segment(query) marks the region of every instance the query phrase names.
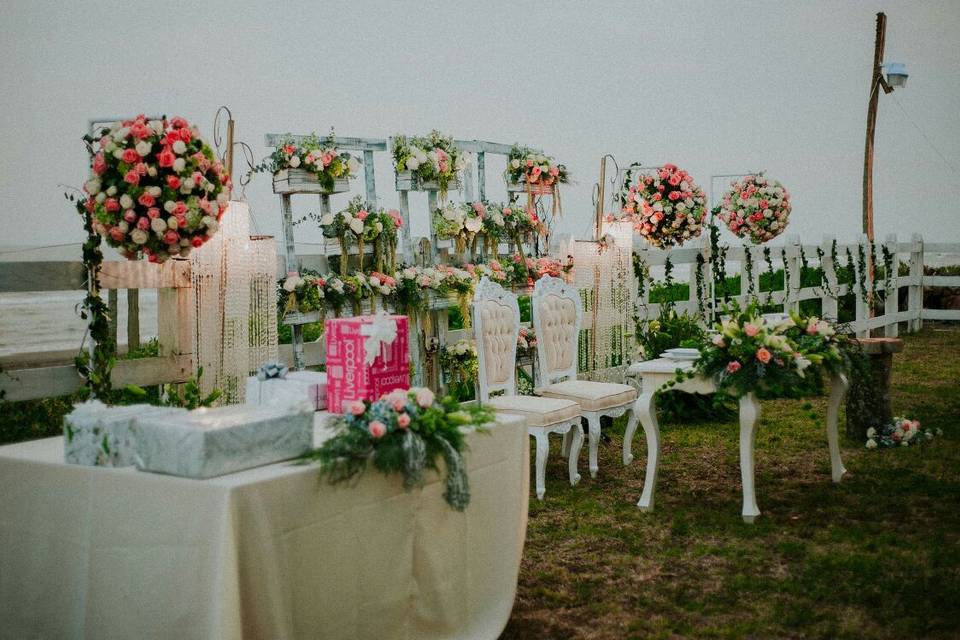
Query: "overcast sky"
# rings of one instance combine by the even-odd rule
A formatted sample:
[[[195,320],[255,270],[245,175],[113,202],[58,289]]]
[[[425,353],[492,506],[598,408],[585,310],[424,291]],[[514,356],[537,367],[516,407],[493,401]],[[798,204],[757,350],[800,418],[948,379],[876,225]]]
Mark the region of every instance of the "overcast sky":
[[[265,132],[326,133],[332,125],[341,135],[380,137],[439,129],[458,138],[536,145],[567,164],[576,182],[563,192],[565,229],[585,237],[592,217],[591,190],[602,154],[611,153],[622,163],[679,164],[709,190],[711,175],[764,169],[793,191],[791,231],[814,243],[827,231],[847,241],[860,231],[863,146],[876,10],[888,14],[886,60],[908,63],[909,86],[879,100],[875,185],[877,236],[918,232],[941,241],[960,241],[960,2],[671,2],[667,3],[369,2],[55,2],[4,0],[0,28],[0,217],[3,246],[79,241],[82,225],[62,196],[62,184],[82,185],[87,169],[81,138],[89,118],[140,113],[181,115],[197,123],[211,140],[215,108],[226,103],[237,119],[237,135],[263,157]],[[279,199],[271,194],[269,176],[259,175],[246,191],[260,232],[279,233]],[[377,163],[378,192],[383,205],[397,203],[389,162],[384,153]],[[503,199],[498,164],[492,163],[490,196]],[[319,236],[305,229],[297,235],[308,241]]]

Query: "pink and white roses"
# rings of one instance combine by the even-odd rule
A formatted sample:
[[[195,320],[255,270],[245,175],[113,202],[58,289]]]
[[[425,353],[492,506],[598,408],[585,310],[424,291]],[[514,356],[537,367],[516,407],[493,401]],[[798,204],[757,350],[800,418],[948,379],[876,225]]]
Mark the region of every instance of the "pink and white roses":
[[[686,240],[699,236],[702,230],[705,207],[705,198],[702,190],[688,173],[672,164],[667,164],[650,175],[639,175],[636,184],[631,184],[622,198],[623,212],[632,221],[637,232],[654,246],[666,248],[683,244]]]
[[[791,208],[789,192],[778,181],[769,179],[760,174],[746,176],[743,180],[731,183],[731,189],[724,195],[719,216],[732,233],[741,238],[748,238],[755,244],[761,244],[783,233],[787,225]]]
[[[514,145],[511,149],[508,157],[506,173],[509,183],[551,186],[569,181],[569,175],[565,165],[554,162],[553,158],[525,147]]]
[[[299,140],[289,136],[281,140],[267,161],[256,170],[268,170],[274,173],[286,169],[303,169],[316,176],[321,185],[326,189],[333,190],[336,179],[356,177],[360,167],[360,161],[347,152],[338,150],[334,143],[332,135],[325,141],[321,141],[315,134]]]
[[[182,118],[150,120],[141,115],[100,130],[99,137],[87,138],[91,145],[91,178],[84,184],[86,213],[92,217],[92,229],[130,260],[146,255],[151,262],[162,262],[173,256],[187,256],[193,248],[200,247],[217,232],[220,220],[227,208],[232,182],[207,143],[202,140],[197,129]]]

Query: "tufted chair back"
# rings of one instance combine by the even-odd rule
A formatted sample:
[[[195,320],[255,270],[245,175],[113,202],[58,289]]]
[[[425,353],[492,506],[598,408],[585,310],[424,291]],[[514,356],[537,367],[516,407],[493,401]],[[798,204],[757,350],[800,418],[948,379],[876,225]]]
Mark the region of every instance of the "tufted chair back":
[[[484,277],[476,288],[472,308],[472,316],[479,363],[479,398],[482,403],[488,401],[491,392],[503,391],[508,395],[516,395],[516,354],[520,323],[520,315],[516,296],[499,285]]]
[[[577,375],[579,333],[582,315],[582,308],[579,294],[576,289],[557,278],[546,276],[537,281],[532,301],[533,321],[537,338],[537,352],[540,369],[540,384],[545,386],[563,379],[576,379]]]

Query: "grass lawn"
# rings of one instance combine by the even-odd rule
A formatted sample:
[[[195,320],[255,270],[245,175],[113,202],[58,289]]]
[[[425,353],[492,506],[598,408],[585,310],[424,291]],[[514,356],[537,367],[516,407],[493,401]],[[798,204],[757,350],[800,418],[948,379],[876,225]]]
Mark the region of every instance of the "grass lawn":
[[[623,420],[611,430],[612,441],[601,444],[599,478],[588,477],[585,443],[581,458],[582,483],[572,488],[566,483],[566,466],[559,453],[559,437],[553,442],[547,472],[547,498],[541,503],[531,496],[527,538],[512,618],[502,638],[893,638],[960,638],[960,331],[929,328],[905,338],[905,352],[895,355],[893,413],[918,418],[924,427],[942,427],[944,436],[920,447],[868,451],[861,442],[845,441],[841,422],[842,456],[849,472],[840,485],[832,484],[824,429],[805,418],[801,400],[765,401],[756,441],[757,497],[762,514],[753,526],[742,523],[737,424],[732,421],[692,424],[662,423],[663,451],[654,512],[644,514],[635,506],[642,490],[646,451],[642,427],[636,433],[633,465],[624,468],[621,461]],[[823,416],[825,398],[813,402]]]

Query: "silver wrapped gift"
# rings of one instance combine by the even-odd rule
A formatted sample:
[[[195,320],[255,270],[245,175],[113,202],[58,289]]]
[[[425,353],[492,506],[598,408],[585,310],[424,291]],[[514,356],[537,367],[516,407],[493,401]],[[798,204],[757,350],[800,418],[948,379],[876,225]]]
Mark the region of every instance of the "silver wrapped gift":
[[[326,408],[327,389],[327,374],[322,372],[302,371],[294,371],[285,374],[282,378],[277,377],[264,379],[254,376],[247,378],[245,400],[249,404],[271,406],[289,406],[307,400],[315,410],[322,410]]]
[[[298,457],[313,447],[313,410],[305,403],[289,406],[267,406],[237,405],[207,409],[201,408],[176,417],[159,419],[149,416],[136,419],[133,426],[138,469],[197,479],[208,478]]]
[[[141,416],[168,416],[187,412],[183,409],[145,405],[108,406],[96,399],[75,405],[71,413],[64,416],[64,458],[66,463],[90,466],[125,467],[135,465],[135,448],[131,428],[134,418]]]

